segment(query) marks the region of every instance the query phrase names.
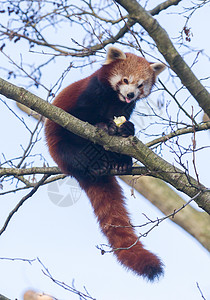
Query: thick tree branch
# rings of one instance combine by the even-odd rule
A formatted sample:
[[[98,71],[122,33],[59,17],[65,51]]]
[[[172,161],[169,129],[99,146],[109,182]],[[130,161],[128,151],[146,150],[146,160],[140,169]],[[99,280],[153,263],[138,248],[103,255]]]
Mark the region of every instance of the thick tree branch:
[[[22,168],[1,168],[0,166],[0,178],[3,176],[20,176],[36,174],[46,174],[51,175],[62,174],[61,170],[57,167],[42,167]],[[131,172],[126,171],[122,171],[110,170],[109,174],[112,175],[148,175],[149,171],[144,167],[139,167],[133,167]]]
[[[162,135],[162,136],[151,141],[147,143],[146,144],[147,147],[149,147],[163,143],[173,138],[178,136],[196,132],[202,131],[210,129],[210,122],[208,117],[205,113],[204,115],[203,122],[205,122],[201,124],[197,124],[198,123],[194,122],[195,124],[190,126],[191,125],[185,126],[187,127],[180,128],[174,131],[172,131],[168,134]],[[41,116],[27,107],[19,103],[16,103],[19,108],[27,114],[30,115],[32,115],[35,119],[40,120]],[[135,167],[135,174],[129,174],[132,175],[139,175],[142,173],[137,174],[138,171]],[[113,174],[116,175],[128,175],[126,174]],[[44,117],[42,117],[42,121],[44,122]],[[2,174],[0,170],[0,175]]]
[[[103,131],[95,127],[72,116],[61,109],[50,104],[22,88],[20,88],[0,78],[0,93],[7,97],[23,104],[57,123],[68,130],[82,137],[90,140],[101,145],[108,150],[125,154],[135,158],[142,163],[149,171],[152,176],[157,177],[169,183],[177,189],[185,193],[191,197],[195,196],[200,189],[204,192],[195,200],[200,207],[210,214],[210,194],[205,187],[200,184],[193,178],[172,165],[160,157],[151,150],[135,137],[123,138],[115,136],[110,136]]]
[[[172,70],[176,73],[181,80],[183,84],[197,101],[200,106],[206,113],[210,118],[210,96],[208,92],[198,79],[196,77],[190,68],[185,62],[180,55],[172,43],[167,33],[153,17],[135,0],[129,0],[131,1],[123,0],[116,0],[116,2],[122,6],[129,14],[130,18],[132,18],[142,26],[149,34],[155,42],[158,48],[158,49],[170,66]]]
[[[0,300],[10,300],[10,299],[0,294]]]

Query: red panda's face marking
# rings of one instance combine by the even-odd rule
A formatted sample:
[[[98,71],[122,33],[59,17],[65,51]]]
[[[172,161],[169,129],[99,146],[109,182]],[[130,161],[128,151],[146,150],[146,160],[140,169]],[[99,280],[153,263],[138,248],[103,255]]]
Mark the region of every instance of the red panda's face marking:
[[[115,61],[110,67],[110,73],[109,82],[111,86],[118,94],[119,100],[124,102],[129,103],[145,97],[148,96],[154,83],[154,72],[151,67],[149,63],[144,59],[132,54],[127,54],[126,59],[122,60]]]
[[[156,76],[164,70],[165,66],[160,63],[151,64],[145,59],[136,55],[129,53],[118,55],[119,58],[113,57],[108,53],[107,59],[105,63],[106,67],[109,69],[107,78],[109,83],[114,90],[118,93],[119,100],[123,102],[129,103],[140,99],[146,97],[150,94],[153,84],[154,86]],[[115,48],[110,48],[114,51],[121,51]]]
[[[134,75],[130,75],[125,77],[123,74],[116,74],[112,76],[111,76],[109,80],[110,83],[112,87],[115,91],[117,91],[119,99],[124,102],[130,103],[131,101],[135,101],[139,99],[143,98],[149,95],[152,85],[152,80],[149,78],[146,79],[139,77],[136,78]]]

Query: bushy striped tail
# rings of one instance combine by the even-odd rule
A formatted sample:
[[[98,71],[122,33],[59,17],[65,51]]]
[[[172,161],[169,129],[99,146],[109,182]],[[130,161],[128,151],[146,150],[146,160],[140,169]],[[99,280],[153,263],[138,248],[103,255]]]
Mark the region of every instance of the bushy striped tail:
[[[79,180],[81,186],[85,191],[91,202],[103,233],[107,236],[109,242],[114,251],[114,253],[120,263],[137,274],[142,276],[152,281],[160,276],[163,272],[163,265],[159,258],[144,248],[142,244],[139,240],[133,229],[130,225],[130,220],[124,204],[124,198],[122,194],[121,188],[114,177],[106,176],[97,179],[97,182],[94,183],[87,180],[83,181]]]

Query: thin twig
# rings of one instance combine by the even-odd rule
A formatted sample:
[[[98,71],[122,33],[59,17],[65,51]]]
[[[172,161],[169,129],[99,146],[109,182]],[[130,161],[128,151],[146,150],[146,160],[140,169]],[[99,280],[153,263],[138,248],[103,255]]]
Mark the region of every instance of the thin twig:
[[[149,230],[144,233],[139,235],[135,241],[134,243],[127,247],[122,247],[116,248],[109,250],[105,250],[101,247],[104,246],[108,246],[103,244],[97,247],[101,252],[102,254],[107,253],[109,253],[120,250],[128,250],[137,244],[137,242],[141,239],[139,238],[145,237],[156,227],[161,223],[167,219],[171,218],[175,218],[173,217],[187,206],[200,195],[203,191],[199,191],[198,193],[183,205],[178,209],[175,210],[170,214],[161,218],[157,218],[156,220],[152,220],[150,219],[145,215],[144,215],[147,219],[149,221],[141,225],[135,225],[135,226],[130,224],[130,225],[125,226],[109,224],[106,225],[111,227],[118,228],[128,228],[132,227],[133,228],[137,228],[146,226],[150,224],[154,224]]]
[[[172,131],[168,134],[160,137],[151,141],[151,142],[146,143],[147,146],[150,147],[157,144],[162,143],[169,140],[169,139],[182,135],[199,131],[206,130],[210,129],[210,121],[204,123],[202,124],[198,124],[196,127],[195,125],[189,126]]]
[[[197,281],[196,283],[197,287],[200,293],[202,298],[205,300],[206,300],[206,299],[203,294]]]
[[[12,258],[4,257],[0,257],[0,260],[14,261],[18,261],[27,262],[30,264],[31,264],[36,261],[36,259],[32,259],[20,258]]]
[[[38,262],[40,263],[43,268],[42,273],[43,271],[43,274],[54,282],[54,283],[68,291],[69,291],[77,295],[82,299],[87,300],[85,299],[97,300],[88,294],[90,293],[88,293],[86,294],[78,290],[72,286],[68,285],[63,282],[56,279],[52,276],[48,268],[45,267],[45,266],[39,258],[37,258]],[[86,287],[85,290],[87,291]]]
[[[2,234],[6,229],[10,221],[13,216],[23,204],[23,203],[33,195],[44,182],[49,176],[50,175],[44,175],[42,178],[34,187],[28,194],[21,199],[21,200],[9,214],[3,226],[0,231],[0,237]]]
[[[192,108],[192,127],[193,131],[192,144],[192,150],[193,158],[192,160],[194,169],[198,183],[200,183],[199,178],[199,177],[196,166],[196,158],[195,154],[196,148],[196,135],[195,126],[193,122],[193,106]]]

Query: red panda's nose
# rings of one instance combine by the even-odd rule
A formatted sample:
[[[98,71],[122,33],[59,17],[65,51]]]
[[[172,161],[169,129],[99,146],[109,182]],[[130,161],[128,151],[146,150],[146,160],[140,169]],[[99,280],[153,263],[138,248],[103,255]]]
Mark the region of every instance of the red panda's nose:
[[[128,99],[132,99],[134,97],[134,93],[132,92],[130,93],[128,93],[127,96]]]

